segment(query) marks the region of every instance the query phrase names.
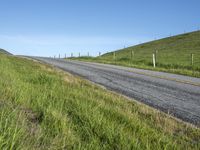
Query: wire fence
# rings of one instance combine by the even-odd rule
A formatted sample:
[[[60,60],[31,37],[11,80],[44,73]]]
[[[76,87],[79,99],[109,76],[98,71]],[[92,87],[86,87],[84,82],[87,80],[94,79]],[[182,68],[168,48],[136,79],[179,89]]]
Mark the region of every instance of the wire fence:
[[[200,68],[200,32],[195,32],[197,33],[190,33],[183,35],[171,37],[167,39],[163,39],[151,42],[140,44],[133,47],[129,47],[115,52],[106,53],[103,56],[101,52],[98,52],[96,59],[104,61],[113,62],[120,62],[138,64],[150,65],[159,66],[174,66],[195,67]],[[81,54],[80,51],[76,56],[77,57],[91,57],[91,54],[89,52],[85,52],[85,54]],[[68,57],[75,57],[75,54],[76,53],[70,53],[72,54]],[[65,58],[67,57],[65,53]],[[60,59],[60,54],[59,57]]]

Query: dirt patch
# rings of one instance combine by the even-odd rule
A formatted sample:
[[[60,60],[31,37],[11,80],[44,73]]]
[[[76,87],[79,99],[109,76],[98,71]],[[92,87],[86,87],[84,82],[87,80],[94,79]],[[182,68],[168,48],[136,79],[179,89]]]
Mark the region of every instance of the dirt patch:
[[[20,109],[23,111],[29,121],[33,123],[38,124],[42,122],[43,118],[43,112],[39,111],[34,111],[31,109],[25,108]]]
[[[30,133],[30,135],[36,135],[40,134],[41,130],[40,124],[43,120],[44,116],[43,112],[39,111],[33,111],[32,109],[28,108],[21,108],[21,110],[27,119],[28,121],[28,129]]]
[[[23,107],[21,106],[13,105],[8,102],[3,101],[5,100],[0,100],[0,109],[7,108],[7,109],[11,109],[11,113],[13,109],[14,110],[18,111],[16,112],[20,114],[22,113],[23,114],[23,118],[25,117],[27,119],[27,123],[28,127],[27,129],[30,133],[30,135],[34,135],[39,134],[41,130],[40,125],[41,122],[43,121],[44,115],[42,111],[33,111],[32,109]]]

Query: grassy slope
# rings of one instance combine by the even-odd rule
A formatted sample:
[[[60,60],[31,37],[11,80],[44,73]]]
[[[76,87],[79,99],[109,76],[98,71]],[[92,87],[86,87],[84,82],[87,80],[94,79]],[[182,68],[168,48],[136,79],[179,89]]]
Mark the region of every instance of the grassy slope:
[[[11,53],[9,53],[9,52],[5,50],[0,48],[0,53],[11,55]]]
[[[111,93],[103,89],[71,75],[44,65],[27,60],[0,54],[0,149],[85,149],[174,149],[200,149],[200,130],[193,127],[177,121],[164,114],[150,108],[146,106],[129,100],[119,95]]]
[[[185,34],[167,38],[154,41],[146,43],[116,51],[116,57],[114,60],[113,53],[108,53],[96,58],[87,58],[89,57],[76,58],[76,59],[88,61],[92,61],[106,63],[121,65],[125,66],[141,68],[156,70],[169,72],[187,75],[198,77],[200,77],[200,31],[196,31],[198,32],[193,32]],[[152,55],[155,51],[156,49],[157,51],[157,67],[154,69],[152,66]],[[192,67],[191,65],[191,53],[195,54],[194,55],[194,63]],[[132,51],[134,51],[134,55],[132,58],[131,55]]]

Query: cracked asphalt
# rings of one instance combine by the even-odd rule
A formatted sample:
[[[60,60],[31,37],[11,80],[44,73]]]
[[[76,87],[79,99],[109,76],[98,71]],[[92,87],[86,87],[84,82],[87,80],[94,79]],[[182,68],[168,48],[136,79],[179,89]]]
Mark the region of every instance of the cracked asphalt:
[[[160,110],[165,112],[182,120],[193,124],[200,127],[200,78],[196,78],[173,74],[139,69],[118,66],[103,64],[84,62],[58,59],[38,57],[31,57],[45,63],[50,64],[63,70],[82,77],[87,79],[95,83],[102,85],[108,89],[124,95],[146,104]]]

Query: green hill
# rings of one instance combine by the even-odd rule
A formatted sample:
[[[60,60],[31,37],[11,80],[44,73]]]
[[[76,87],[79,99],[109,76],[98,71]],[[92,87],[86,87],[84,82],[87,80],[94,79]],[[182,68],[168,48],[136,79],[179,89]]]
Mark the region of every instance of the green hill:
[[[176,36],[166,38],[146,43],[142,44],[116,51],[115,56],[116,54],[116,61],[123,61],[132,60],[138,63],[143,63],[149,65],[153,64],[152,63],[152,53],[156,53],[157,50],[157,61],[158,65],[163,64],[173,64],[186,66],[190,66],[191,64],[191,55],[193,52],[194,56],[194,60],[193,65],[198,66],[200,65],[200,31],[197,32],[193,32]],[[102,57],[109,60],[109,59],[113,59],[113,53],[108,53],[102,56]],[[133,56],[131,59],[131,54],[132,50],[134,52]]]
[[[200,31],[192,32],[171,37],[169,37],[141,44],[123,49],[118,50],[114,52],[107,53],[99,57],[93,58],[89,58],[83,57],[78,59],[82,60],[91,61],[114,64],[132,67],[142,68],[156,70],[176,73],[188,75],[193,76],[200,77]],[[153,68],[152,57],[153,53],[157,54],[156,55],[156,68]]]
[[[0,53],[8,54],[11,55],[11,53],[9,53],[9,52],[5,50],[0,48]]]

